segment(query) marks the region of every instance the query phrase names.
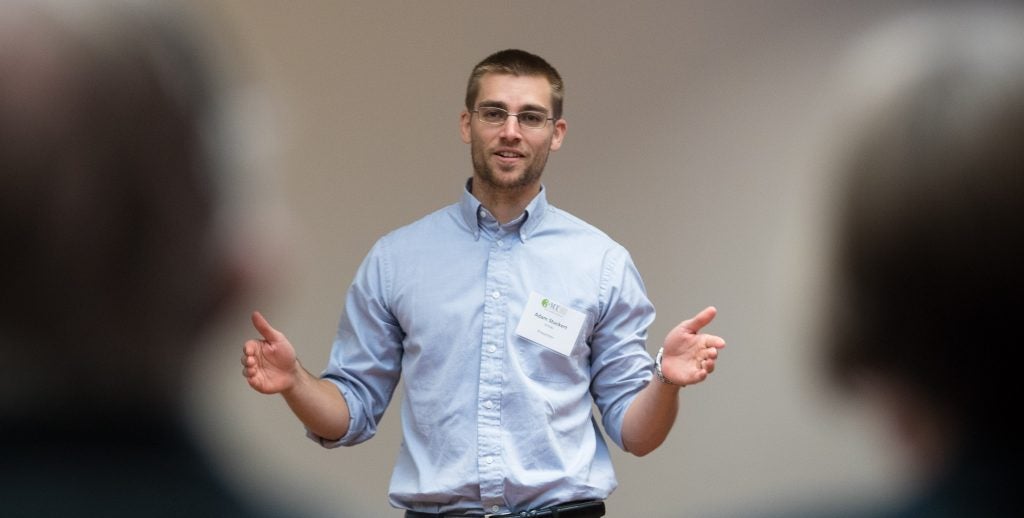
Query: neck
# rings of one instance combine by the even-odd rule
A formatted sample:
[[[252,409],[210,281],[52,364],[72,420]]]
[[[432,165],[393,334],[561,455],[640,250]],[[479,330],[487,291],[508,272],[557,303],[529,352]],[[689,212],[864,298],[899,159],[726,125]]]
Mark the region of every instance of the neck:
[[[494,187],[474,177],[471,186],[471,191],[486,209],[502,224],[508,223],[523,213],[527,205],[539,194],[541,187],[539,182],[520,187],[503,189]]]

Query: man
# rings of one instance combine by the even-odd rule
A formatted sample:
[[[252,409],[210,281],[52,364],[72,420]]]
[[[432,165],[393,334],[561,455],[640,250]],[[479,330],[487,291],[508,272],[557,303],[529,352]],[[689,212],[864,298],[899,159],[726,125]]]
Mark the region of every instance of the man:
[[[1024,248],[1024,145],[1024,10],[985,5],[927,10],[889,23],[866,37],[843,81],[853,122],[840,169],[845,178],[836,245],[836,294],[828,350],[837,378],[882,409],[918,484],[914,496],[882,517],[1020,516],[1022,504],[1019,480],[1024,461],[1021,444],[1019,370],[1020,302],[1024,296],[1024,270],[1020,251]]]
[[[216,148],[221,99],[207,63],[206,47],[178,9],[160,2],[7,0],[0,5],[0,239],[5,248],[0,277],[0,347],[4,372],[0,380],[0,514],[13,517],[64,516],[255,516],[275,514],[263,505],[250,507],[217,472],[188,431],[182,401],[188,367],[202,336],[248,283],[240,254],[220,237],[226,229],[224,158]]]
[[[473,170],[460,201],[381,238],[362,264],[351,287],[328,367],[319,379],[303,369],[286,337],[255,312],[252,321],[264,339],[245,342],[242,361],[249,384],[260,393],[281,393],[313,438],[328,447],[356,444],[371,438],[403,372],[406,390],[402,406],[403,443],[391,482],[390,502],[411,517],[537,512],[541,516],[603,516],[603,500],[617,486],[607,448],[591,411],[594,402],[600,410],[605,431],[615,444],[636,455],[645,455],[661,445],[676,418],[679,387],[700,382],[713,370],[723,339],[699,331],[715,317],[710,307],[676,327],[666,339],[656,380],[644,340],[655,313],[627,251],[598,230],[549,204],[540,179],[550,152],[560,149],[568,127],[562,116],[563,83],[557,71],[541,58],[520,50],[505,50],[485,58],[472,72],[460,121],[461,138],[470,146]]]

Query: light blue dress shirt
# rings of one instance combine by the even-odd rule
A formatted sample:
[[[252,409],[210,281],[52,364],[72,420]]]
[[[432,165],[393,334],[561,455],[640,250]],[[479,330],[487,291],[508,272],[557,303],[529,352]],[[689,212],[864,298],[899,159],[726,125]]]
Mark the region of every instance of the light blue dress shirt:
[[[337,442],[311,436],[327,447],[357,444],[372,437],[403,373],[405,390],[401,406],[403,440],[390,483],[389,498],[393,506],[425,512],[492,513],[515,512],[579,500],[606,498],[617,485],[608,449],[591,410],[596,403],[607,436],[622,448],[621,429],[627,407],[652,378],[652,360],[645,348],[647,330],[656,314],[628,252],[598,229],[548,203],[543,188],[518,219],[502,226],[467,189],[460,201],[390,233],[377,242],[359,268],[349,292],[324,378],[336,383],[349,405],[351,416],[349,432]],[[586,321],[568,357],[515,334],[531,291],[584,313]]]

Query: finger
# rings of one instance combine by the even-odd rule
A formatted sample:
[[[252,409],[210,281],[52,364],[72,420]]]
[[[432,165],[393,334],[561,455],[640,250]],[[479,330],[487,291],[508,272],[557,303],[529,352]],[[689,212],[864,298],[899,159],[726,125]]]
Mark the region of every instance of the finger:
[[[682,322],[680,326],[692,333],[697,333],[714,319],[717,313],[717,309],[713,306],[709,306],[693,317]]]
[[[704,361],[703,366],[704,364],[704,369],[708,374],[712,373],[715,369],[715,362],[713,359],[709,359]]]
[[[254,311],[252,315],[252,322],[254,326],[264,339],[268,341],[281,341],[284,335],[272,327],[259,311]]]
[[[248,356],[253,356],[255,355],[259,345],[255,340],[247,340],[243,345],[243,355]]]

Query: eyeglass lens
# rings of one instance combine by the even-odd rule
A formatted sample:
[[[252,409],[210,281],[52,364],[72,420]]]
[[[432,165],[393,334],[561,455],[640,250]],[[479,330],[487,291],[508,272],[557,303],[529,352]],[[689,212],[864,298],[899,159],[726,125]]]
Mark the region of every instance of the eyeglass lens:
[[[477,111],[478,117],[481,122],[494,125],[500,125],[504,124],[509,116],[515,116],[521,126],[534,129],[542,128],[546,125],[548,118],[544,112],[525,111],[515,114],[501,108],[493,107],[480,107]]]

